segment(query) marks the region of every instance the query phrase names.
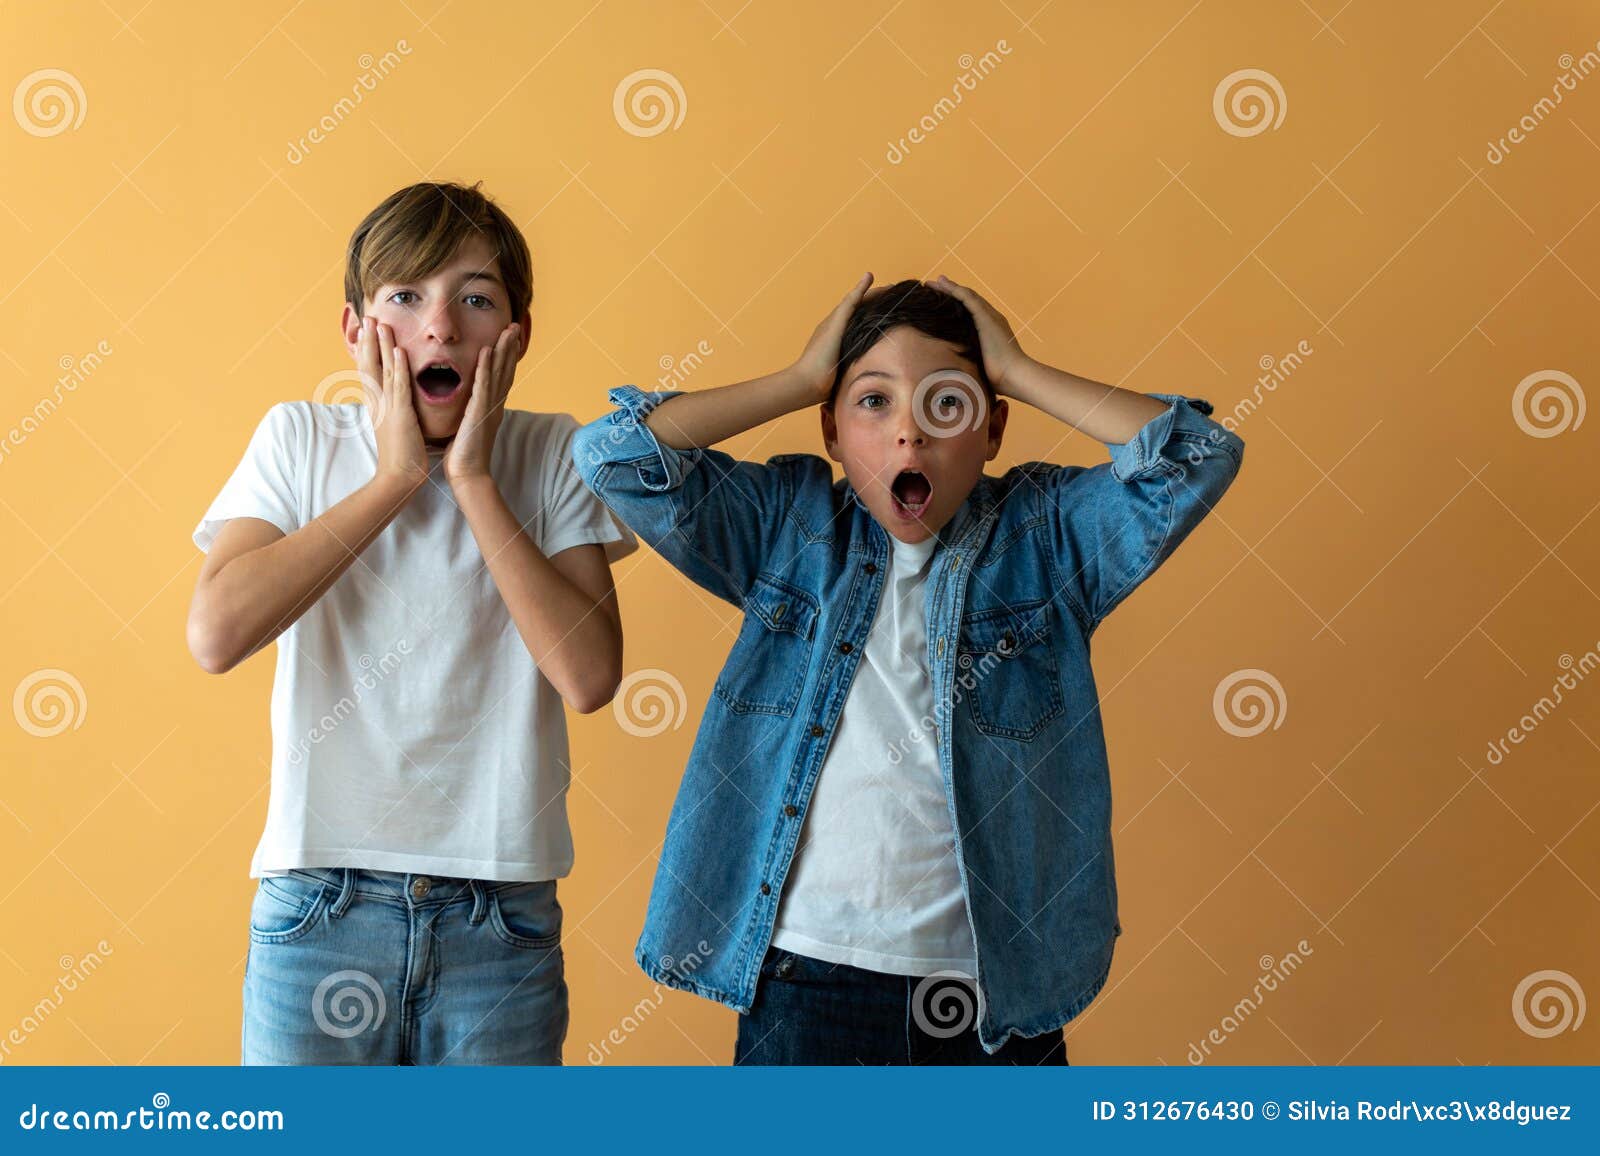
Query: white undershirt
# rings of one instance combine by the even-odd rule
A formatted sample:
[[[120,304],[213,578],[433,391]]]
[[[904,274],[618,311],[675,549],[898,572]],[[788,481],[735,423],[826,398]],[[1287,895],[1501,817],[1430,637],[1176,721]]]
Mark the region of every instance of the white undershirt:
[[[772,945],[810,957],[891,974],[924,976],[944,969],[975,973],[975,950],[955,855],[954,832],[932,730],[933,694],[926,662],[925,582],[936,539],[910,544],[891,537],[893,552],[878,610],[831,746],[821,770],[781,902]]]

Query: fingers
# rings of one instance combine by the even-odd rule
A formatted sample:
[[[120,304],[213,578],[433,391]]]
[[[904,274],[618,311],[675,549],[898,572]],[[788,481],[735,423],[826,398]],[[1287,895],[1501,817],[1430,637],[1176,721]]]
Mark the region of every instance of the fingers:
[[[412,394],[412,383],[408,356],[403,347],[393,347],[390,377],[391,381],[390,392],[391,403],[401,411],[415,412],[415,404]]]
[[[370,399],[374,394],[381,394],[384,387],[374,321],[370,316],[362,319],[356,346],[357,371],[365,392]]]
[[[516,361],[515,352],[520,332],[520,325],[513,323],[503,330],[493,349],[492,360],[492,380],[496,383],[494,404],[502,403],[509,392],[514,376],[514,368]]]
[[[957,298],[970,306],[975,299],[981,301],[982,299],[968,288],[953,281],[945,275],[942,274],[933,280],[923,282],[929,286]]]
[[[845,319],[859,305],[873,282],[873,274],[869,272],[862,276],[855,285],[844,297],[834,311],[834,315]]]
[[[392,329],[387,325],[374,321],[380,358],[381,379],[386,391],[389,387],[392,373],[394,349],[395,349]]]

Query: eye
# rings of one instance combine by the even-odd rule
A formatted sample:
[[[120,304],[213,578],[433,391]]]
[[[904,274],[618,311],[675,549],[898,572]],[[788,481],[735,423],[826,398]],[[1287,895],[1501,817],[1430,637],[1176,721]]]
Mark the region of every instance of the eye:
[[[402,306],[409,306],[415,302],[408,300],[401,300],[401,298],[415,298],[416,294],[412,291],[408,290],[398,290],[387,299]]]
[[[947,412],[965,407],[965,395],[958,392],[949,392],[940,396],[935,403],[938,407]]]
[[[480,293],[468,294],[465,299],[467,303],[475,308],[484,309],[491,309],[495,306],[493,300],[489,297]]]
[[[881,409],[882,405],[874,403],[887,404],[887,400],[883,394],[876,392],[871,392],[860,397],[857,402],[858,406],[870,410]]]

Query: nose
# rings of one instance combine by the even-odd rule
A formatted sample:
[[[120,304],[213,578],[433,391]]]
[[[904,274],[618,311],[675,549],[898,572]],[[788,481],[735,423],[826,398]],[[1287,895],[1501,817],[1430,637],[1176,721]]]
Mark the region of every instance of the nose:
[[[440,303],[424,318],[423,329],[424,336],[441,344],[454,344],[458,339],[458,328],[455,315],[449,303]]]
[[[908,414],[902,417],[897,434],[897,444],[903,446],[923,446],[926,441],[926,432],[919,423],[914,414]]]

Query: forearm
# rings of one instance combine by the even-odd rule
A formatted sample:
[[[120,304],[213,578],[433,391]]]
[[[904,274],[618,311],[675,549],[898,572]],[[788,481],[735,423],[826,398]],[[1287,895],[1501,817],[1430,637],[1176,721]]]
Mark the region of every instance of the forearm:
[[[680,450],[707,447],[796,410],[822,402],[816,386],[791,367],[757,379],[726,386],[680,394],[663,402],[648,414],[645,423],[661,445]]]
[[[1026,359],[1012,374],[1005,387],[1005,395],[1032,405],[1105,444],[1122,444],[1132,440],[1145,425],[1168,408],[1165,403],[1137,392],[1101,383],[1045,365],[1033,359]]]
[[[199,622],[201,632],[212,639],[212,649],[223,669],[230,668],[272,642],[322,596],[397,515],[416,488],[413,482],[380,475],[305,525],[275,541],[232,559],[196,589],[196,604],[190,616]]]
[[[534,662],[567,703],[585,714],[611,700],[621,677],[621,632],[611,595],[602,606],[568,579],[529,538],[489,474],[454,482],[456,500],[470,526],[497,589]]]

